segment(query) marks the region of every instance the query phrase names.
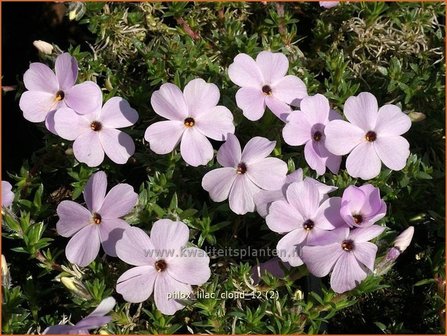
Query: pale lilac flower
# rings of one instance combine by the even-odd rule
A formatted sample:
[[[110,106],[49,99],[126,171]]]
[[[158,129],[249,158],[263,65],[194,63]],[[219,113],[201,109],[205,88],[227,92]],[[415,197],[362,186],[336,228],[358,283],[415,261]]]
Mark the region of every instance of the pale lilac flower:
[[[76,59],[66,52],[57,57],[54,72],[46,65],[42,63],[31,63],[29,69],[25,72],[23,80],[27,91],[23,93],[20,99],[19,105],[24,114],[24,118],[32,122],[41,122],[45,120],[47,128],[54,133],[54,127],[52,118],[54,113],[49,113],[55,111],[63,107],[68,107],[81,114],[91,113],[99,108],[102,102],[102,92],[98,85],[92,81],[88,81],[75,85],[78,74],[78,67]]]
[[[304,180],[308,180],[314,183],[317,187],[319,191],[322,200],[328,197],[327,194],[337,189],[337,187],[332,186],[328,186],[312,178],[303,176],[303,170],[300,168],[292,173],[286,176],[285,182],[281,188],[277,190],[269,191],[271,190],[262,190],[254,195],[254,201],[256,206],[256,210],[260,216],[265,217],[267,216],[269,208],[272,202],[279,200],[285,200],[287,187],[294,182],[299,182]]]
[[[192,292],[191,285],[202,285],[210,278],[209,258],[205,251],[194,247],[185,247],[189,238],[189,229],[184,223],[172,221],[167,219],[161,219],[154,223],[149,237],[144,231],[138,228],[130,228],[125,231],[121,240],[117,244],[117,253],[119,258],[128,264],[136,266],[123,273],[118,280],[116,289],[127,302],[138,303],[147,300],[153,293],[156,306],[163,314],[172,315],[177,311],[183,308],[184,304],[178,301],[188,299]]]
[[[113,297],[109,297],[104,299],[93,312],[74,325],[58,325],[49,327],[44,330],[43,334],[59,335],[60,334],[89,334],[89,330],[98,328],[109,323],[113,319],[109,316],[104,316],[112,311],[116,303],[115,299]]]
[[[326,140],[326,148],[335,155],[344,155],[350,153],[346,162],[347,171],[353,177],[359,177],[365,180],[376,177],[380,173],[382,161],[390,170],[400,170],[404,168],[408,157],[410,153],[408,141],[400,135],[408,131],[411,126],[411,120],[398,106],[389,104],[378,108],[377,99],[370,93],[364,92],[356,96],[348,98],[344,106],[344,113],[349,122],[338,120],[331,121],[325,128]]]
[[[106,255],[116,256],[116,243],[121,237],[124,230],[130,226],[121,218],[129,213],[135,205],[137,201],[137,194],[134,192],[133,187],[127,184],[119,184],[113,187],[106,195],[107,183],[107,177],[105,173],[101,171],[92,175],[88,181],[84,190],[84,199],[88,209],[72,201],[62,201],[57,208],[57,212],[59,219],[56,225],[57,231],[63,237],[72,237],[65,248],[66,256],[69,261],[82,267],[86,266],[92,262],[96,257],[99,251],[101,244]]]
[[[207,83],[202,79],[198,78],[191,81],[186,85],[183,92],[176,86],[170,83],[164,84],[152,94],[151,104],[155,112],[168,120],[154,123],[147,128],[144,138],[149,142],[151,150],[158,154],[166,154],[173,151],[180,141],[180,152],[183,159],[191,166],[205,165],[213,158],[214,150],[208,138],[220,141],[225,140],[228,133],[234,133],[233,115],[225,106],[217,105],[220,98],[220,92],[216,85]]]
[[[407,249],[411,242],[414,234],[414,228],[415,227],[411,226],[405,230],[396,238],[394,242],[394,246],[389,250],[386,256],[387,261],[388,260],[392,260],[392,261],[396,260],[401,253]]]
[[[341,2],[339,1],[319,1],[319,5],[322,7],[327,9],[335,7]]]
[[[287,57],[281,53],[274,53],[267,51],[263,51],[257,55],[256,61],[248,55],[243,53],[239,54],[235,57],[234,62],[229,66],[228,73],[232,82],[241,87],[236,94],[236,102],[238,107],[242,109],[244,116],[253,121],[258,120],[263,116],[266,106],[281,120],[285,121],[287,116],[291,111],[290,104],[295,100],[304,98],[307,94],[307,90],[303,81],[297,77],[292,75],[286,75],[288,70],[289,64]]]
[[[104,153],[114,162],[120,164],[125,164],[135,151],[135,145],[132,138],[127,134],[117,129],[132,126],[138,119],[138,115],[137,111],[130,107],[129,103],[125,100],[119,97],[113,97],[106,102],[103,107],[90,114],[80,115],[70,108],[61,108],[54,114],[55,128],[58,135],[67,140],[74,140],[73,147],[74,154],[77,160],[86,164],[91,167],[99,166],[104,161]]]
[[[202,179],[202,187],[209,192],[211,199],[216,202],[220,202],[229,199],[229,205],[231,210],[237,214],[243,214],[255,211],[254,195],[261,190],[277,190],[281,188],[286,180],[287,164],[278,158],[267,157],[274,149],[276,142],[262,137],[255,137],[248,141],[242,153],[240,143],[234,134],[228,134],[227,140],[219,149],[217,155],[217,160],[223,167],[208,172]]]
[[[386,214],[387,207],[385,202],[381,198],[379,189],[370,184],[365,184],[360,187],[352,186],[347,187],[343,193],[340,213],[347,224],[351,227],[364,227],[372,225],[379,220],[383,218]]]
[[[277,244],[278,255],[282,261],[288,262],[292,266],[298,266],[303,264],[301,257],[301,251],[303,246],[308,245],[323,244],[329,236],[326,233],[341,225],[343,221],[339,214],[341,199],[337,197],[327,199],[321,203],[321,197],[318,189],[316,185],[310,181],[302,181],[290,184],[287,189],[286,194],[286,200],[281,200],[273,202],[270,207],[266,220],[267,226],[273,231],[279,233],[287,233]]]
[[[276,257],[271,259],[266,262],[259,264],[251,268],[251,279],[253,280],[253,284],[257,285],[260,281],[262,276],[268,273],[277,278],[283,278],[285,274],[285,270],[289,269],[291,268],[290,264],[282,262],[279,258]]]
[[[6,208],[11,206],[13,202],[15,196],[13,192],[12,191],[12,186],[9,182],[5,181],[2,181],[1,187],[2,191],[1,196],[1,206]]]
[[[332,270],[330,282],[331,288],[338,293],[342,293],[350,290],[356,287],[360,282],[366,278],[368,271],[373,271],[375,259],[377,251],[377,246],[368,241],[378,236],[383,232],[384,227],[374,225],[364,228],[359,228],[352,230],[346,227],[340,227],[331,232],[335,242],[321,246],[304,246],[302,252],[302,258],[310,272],[317,277],[324,277]]]
[[[316,171],[318,175],[323,175],[326,171],[327,166],[332,173],[337,174],[341,163],[341,156],[334,155],[328,151],[325,145],[326,138],[324,130],[326,125],[332,120],[341,119],[337,112],[331,109],[327,98],[320,94],[315,94],[317,95],[304,97],[300,104],[300,111],[296,111],[288,115],[286,126],[283,129],[283,137],[286,143],[293,146],[298,146],[305,145],[304,154],[306,161],[312,169]]]

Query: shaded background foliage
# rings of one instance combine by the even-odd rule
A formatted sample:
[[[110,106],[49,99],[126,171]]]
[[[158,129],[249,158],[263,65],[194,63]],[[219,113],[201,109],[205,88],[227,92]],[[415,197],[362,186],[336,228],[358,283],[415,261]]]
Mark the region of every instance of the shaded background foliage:
[[[350,3],[325,11],[315,3],[118,3],[55,4],[2,3],[3,85],[17,85],[17,90],[3,93],[2,102],[3,179],[15,182],[17,219],[7,215],[3,225],[2,250],[10,267],[11,287],[3,286],[2,332],[24,333],[40,331],[70,315],[73,322],[84,316],[107,295],[114,294],[119,301],[112,323],[105,329],[113,333],[183,332],[248,333],[442,333],[444,324],[445,268],[445,191],[445,58],[444,42],[445,9],[443,3]],[[380,104],[395,103],[422,120],[414,123],[407,136],[413,154],[402,172],[383,171],[373,182],[381,191],[389,206],[389,214],[383,222],[390,228],[378,250],[383,253],[396,234],[410,225],[416,226],[413,243],[384,278],[372,277],[348,296],[334,296],[324,278],[319,294],[303,295],[309,284],[299,271],[293,271],[283,279],[265,278],[258,290],[277,290],[280,297],[255,300],[224,300],[202,299],[172,317],[162,316],[149,301],[144,306],[125,304],[114,291],[115,280],[127,267],[113,258],[102,257],[81,272],[68,264],[63,252],[67,239],[57,236],[55,208],[62,199],[78,199],[89,176],[96,170],[75,162],[69,143],[49,134],[40,126],[26,122],[19,111],[17,98],[23,90],[22,76],[31,61],[41,61],[31,42],[37,39],[45,40],[71,52],[80,62],[80,80],[93,80],[103,87],[105,99],[117,95],[125,97],[140,114],[139,124],[127,132],[136,139],[137,153],[126,165],[118,166],[106,160],[101,167],[109,175],[109,185],[124,181],[140,192],[138,209],[126,220],[147,230],[157,217],[183,218],[192,230],[192,242],[202,247],[274,248],[279,237],[268,230],[263,220],[255,214],[240,216],[233,214],[225,203],[212,203],[200,185],[201,177],[217,164],[212,161],[207,167],[187,168],[177,153],[164,156],[155,155],[142,140],[145,127],[158,119],[149,103],[150,94],[166,81],[182,87],[196,76],[217,84],[221,90],[221,103],[233,112],[237,124],[236,133],[243,143],[258,134],[278,142],[274,153],[289,163],[289,168],[306,167],[302,149],[286,145],[281,138],[281,123],[268,113],[258,122],[251,122],[243,117],[234,100],[236,88],[229,80],[225,70],[239,52],[254,55],[265,49],[283,52],[290,61],[290,73],[297,75],[307,83],[309,94],[324,93],[339,112],[348,96],[367,90],[376,95]],[[204,288],[205,292],[252,291],[246,280],[252,266],[268,257],[219,257],[212,259],[212,278]],[[319,179],[342,188],[356,181],[343,172],[338,177],[329,173]],[[51,64],[54,56],[39,55]],[[314,176],[313,172],[305,169],[307,175]],[[422,112],[426,119],[413,113]]]

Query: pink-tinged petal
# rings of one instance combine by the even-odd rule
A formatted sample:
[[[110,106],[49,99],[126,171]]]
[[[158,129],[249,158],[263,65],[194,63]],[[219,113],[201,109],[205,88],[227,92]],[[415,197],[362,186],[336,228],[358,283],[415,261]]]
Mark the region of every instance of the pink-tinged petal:
[[[398,171],[403,169],[406,165],[407,160],[410,154],[409,145],[408,141],[404,138],[400,136],[391,136],[389,137],[378,137],[373,143],[378,156],[385,165],[392,170]]]
[[[273,231],[279,233],[283,233],[290,232],[297,229],[301,229],[303,224],[304,220],[301,214],[292,206],[284,200],[280,200],[273,202],[270,206],[269,211],[266,220],[267,226]]]
[[[329,152],[325,146],[326,145],[322,142],[319,143],[320,152],[326,159],[326,167],[334,174],[338,174],[340,167],[342,159],[342,157],[338,155],[335,155]]]
[[[373,225],[368,227],[362,228],[357,228],[351,231],[349,236],[349,240],[350,238],[356,242],[360,242],[360,243],[369,241],[374,238],[375,238],[381,234],[385,229],[385,227],[379,226],[377,225]]]
[[[367,132],[374,129],[376,124],[378,109],[378,105],[377,100],[373,94],[367,92],[363,92],[356,96],[352,96],[347,99],[345,103],[343,112],[348,120],[353,124],[357,126]]]
[[[374,263],[378,247],[374,244],[369,242],[364,242],[362,243],[356,244],[355,247],[352,252],[355,255],[356,259],[372,271],[373,271],[374,267]]]
[[[300,109],[305,116],[308,121],[310,125],[320,124],[324,125],[327,123],[329,115],[330,107],[328,99],[324,96],[320,94],[317,94],[313,96],[308,96],[303,98],[300,104]]]
[[[303,181],[301,182],[297,182],[290,184],[287,190],[286,194],[288,202],[298,210],[304,219],[309,219],[313,218],[319,206],[320,202],[320,195],[316,185],[308,181]]]
[[[189,114],[188,108],[185,101],[182,91],[175,85],[170,83],[164,83],[160,88],[160,89],[154,92],[151,97],[151,104],[155,112],[159,115],[167,119],[172,120],[184,121],[184,120]]]
[[[307,89],[305,83],[301,79],[293,75],[289,75],[284,77],[273,83],[271,87],[273,96],[279,100],[285,103],[290,104],[298,99],[301,99],[307,96]]]
[[[313,183],[317,186],[317,190],[318,189],[320,194],[320,198],[323,199],[325,195],[334,191],[338,189],[337,187],[333,186],[329,186],[318,181],[312,178],[306,177],[305,176],[304,180],[309,181]]]
[[[117,283],[116,289],[117,293],[121,294],[126,302],[137,303],[142,302],[147,300],[151,295],[154,289],[154,284],[159,274],[153,266],[138,266],[130,269],[124,273],[118,278]]]
[[[107,184],[107,177],[106,173],[102,171],[99,171],[91,175],[84,189],[83,193],[88,209],[92,212],[98,212],[102,205],[106,194]]]
[[[117,255],[116,247],[117,243],[122,237],[125,230],[131,226],[128,223],[121,219],[105,219],[103,218],[101,222],[98,226],[99,226],[99,231],[101,243],[104,251],[108,256],[116,257]]]
[[[350,209],[349,203],[345,203],[340,209],[340,214],[342,217],[345,223],[350,227],[356,227],[359,225],[355,223],[355,222]]]
[[[233,134],[231,133],[227,135],[226,142],[220,147],[217,153],[217,160],[219,164],[225,167],[236,167],[241,161],[241,148],[238,138]]]
[[[72,263],[76,264],[81,267],[84,267],[88,265],[95,259],[99,252],[100,246],[99,228],[94,224],[90,224],[79,231],[71,238],[66,247],[65,253],[68,260]]]
[[[88,334],[88,330],[91,329],[95,329],[100,327],[110,322],[113,319],[109,316],[88,316],[83,319],[77,323],[74,327],[77,328],[77,334]]]
[[[78,332],[78,330],[76,326],[64,325],[54,325],[56,326],[51,326],[46,328],[43,332],[43,334],[52,335],[70,334],[74,334]]]
[[[257,63],[247,54],[241,53],[236,56],[233,63],[229,66],[228,70],[228,74],[231,81],[237,85],[241,87],[249,87],[256,88],[260,90],[265,83],[263,76],[259,67]]]
[[[233,134],[235,130],[235,127],[233,123],[233,115],[226,107],[222,106],[216,106],[207,112],[204,112],[195,118],[195,127],[204,135],[209,138],[220,141],[224,141],[229,133]]]
[[[90,317],[98,316],[104,316],[114,309],[113,308],[116,304],[116,300],[112,297],[108,297],[104,299],[103,299],[96,309],[86,317]]]
[[[185,223],[178,221],[174,221],[167,219],[160,219],[154,223],[151,232],[150,237],[153,244],[156,249],[162,250],[166,251],[173,250],[177,251],[184,247],[188,241],[189,237],[189,229]]]
[[[323,246],[332,244],[335,242],[337,242],[338,234],[334,233],[335,230],[324,230],[319,228],[315,226],[312,230],[308,232],[306,243],[307,246]]]
[[[205,174],[202,180],[202,188],[209,192],[210,198],[215,202],[220,202],[226,200],[229,196],[230,191],[233,184],[237,176],[235,169],[231,167],[226,167],[222,168],[215,169]]]
[[[186,129],[181,140],[180,149],[181,155],[185,162],[192,166],[196,167],[202,165],[206,165],[213,158],[214,152],[213,148],[209,140],[201,133],[194,127],[190,128],[186,128]]]
[[[45,126],[47,129],[47,130],[56,135],[58,135],[55,129],[55,125],[54,116],[57,111],[58,110],[51,110],[47,115],[45,119]]]
[[[360,188],[352,185],[348,187],[347,187],[343,193],[343,207],[345,204],[347,205],[351,215],[354,214],[363,214],[362,210],[364,206],[365,202],[367,202],[367,198],[365,192]]]
[[[7,207],[11,206],[14,200],[15,195],[14,194],[12,191],[12,186],[9,182],[5,181],[2,181],[1,186],[1,206],[3,207]]]
[[[269,274],[277,278],[283,278],[285,274],[284,269],[290,269],[290,264],[286,263],[283,263],[280,259],[275,257],[266,262],[257,265],[252,267],[251,272],[251,277],[255,285],[259,284],[261,277],[268,273]]]
[[[263,137],[254,137],[248,141],[243,150],[241,157],[241,161],[247,164],[252,164],[265,158],[272,152],[276,145],[276,141],[271,141]]]
[[[138,196],[135,192],[132,186],[122,183],[115,186],[109,191],[105,197],[102,205],[98,212],[99,212],[102,218],[109,219],[113,219],[125,216],[133,209],[137,202]]]
[[[22,94],[19,102],[19,106],[23,113],[25,119],[32,122],[40,122],[44,121],[47,116],[49,112],[57,107],[57,103],[53,94],[45,92],[35,91],[27,91]]]
[[[56,227],[58,234],[64,237],[69,237],[73,235],[80,230],[86,226],[90,224],[91,218],[91,213],[85,208],[77,203],[72,201],[64,200],[58,205],[57,209],[57,213],[59,217],[59,221],[56,223]]]
[[[54,98],[57,91],[58,91],[59,87],[56,76],[52,70],[49,67],[42,63],[31,63],[29,68],[24,74],[23,78],[25,87],[29,90],[42,92],[51,93],[53,98]]]
[[[73,110],[69,108],[64,107],[57,110],[54,114],[54,128],[57,135],[64,139],[72,141],[76,139],[80,135],[90,129],[90,123],[84,118],[78,114]]]
[[[340,215],[341,199],[340,197],[333,197],[324,201],[320,206],[316,212],[314,219],[315,227],[325,230],[331,230],[335,227],[340,227],[343,223],[343,219]]]
[[[311,139],[311,126],[308,122],[307,119],[301,111],[295,111],[290,113],[288,117],[288,121],[284,127],[282,133],[284,139],[286,143],[292,146],[299,146],[303,145]]]
[[[292,231],[287,234],[280,240],[277,245],[277,253],[281,260],[285,262],[288,262],[291,266],[296,267],[302,265],[304,260],[300,257],[302,244],[306,239],[307,233],[303,228],[299,228]]]
[[[78,161],[85,163],[90,167],[95,167],[99,165],[103,162],[104,158],[104,150],[102,146],[97,133],[93,131],[89,131],[84,133],[77,138],[73,144],[73,151],[75,156]]]
[[[122,237],[116,244],[116,254],[120,259],[128,264],[136,266],[153,265],[155,262],[155,255],[150,255],[151,251],[155,251],[153,244],[149,237],[142,229],[134,227],[129,226],[124,232]]]
[[[341,256],[337,261],[332,272],[330,281],[331,287],[336,293],[342,293],[351,290],[357,286],[360,282],[366,278],[367,274],[360,266],[354,255],[355,254],[344,252]]]
[[[139,117],[137,111],[131,107],[127,101],[120,97],[113,97],[104,104],[100,113],[100,120],[103,126],[107,128],[120,128],[127,127],[131,126],[136,123]]]
[[[336,120],[342,120],[342,118],[340,114],[336,111],[332,109],[330,109],[329,114],[329,118],[328,116],[329,121]]]
[[[372,225],[373,224],[384,217],[385,217],[387,211],[387,207],[385,202],[382,201],[381,207],[380,208],[374,216],[366,218],[368,225]]]
[[[231,210],[237,214],[243,215],[248,212],[252,212],[255,210],[255,206],[253,198],[256,193],[260,191],[259,187],[256,186],[247,176],[243,175],[238,175],[236,178],[230,191],[229,200],[229,205]]]
[[[203,285],[210,277],[211,273],[209,265],[210,260],[206,252],[200,248],[190,247],[182,250],[180,257],[170,259],[168,264],[167,273],[177,280],[191,285]]]
[[[260,191],[254,195],[254,201],[256,206],[256,210],[260,216],[265,218],[268,214],[270,206],[273,202],[280,200],[284,200],[284,198],[282,190],[266,191],[268,190],[262,190]]]
[[[411,125],[411,119],[404,113],[401,110],[398,106],[389,104],[383,106],[379,109],[376,123],[375,130],[380,136],[397,136],[406,133],[410,129]]]
[[[366,217],[370,217],[376,214],[382,207],[384,203],[380,196],[380,189],[377,188],[370,184],[365,184],[358,188],[363,191],[365,195],[365,201],[362,208],[363,209],[362,214]]]
[[[265,99],[265,103],[272,113],[276,115],[281,121],[286,122],[288,116],[292,111],[291,107],[287,104],[281,101],[275,97],[273,96],[266,96]]]
[[[265,100],[266,97],[262,91],[258,88],[247,87],[243,87],[237,91],[235,98],[237,106],[243,111],[243,115],[248,119],[252,121],[256,121],[260,119],[263,115],[266,107]]]
[[[183,122],[177,121],[160,121],[162,122],[157,122],[151,125],[146,129],[144,137],[149,143],[151,150],[158,154],[166,154],[172,152],[179,143],[185,129]]]
[[[59,89],[66,90],[72,87],[75,83],[77,79],[78,73],[78,65],[76,59],[68,53],[63,53],[56,58],[55,67],[55,72],[59,85]]]
[[[102,103],[102,92],[99,86],[95,83],[91,81],[87,81],[80,84],[74,86],[66,91],[64,100],[67,106],[71,108],[80,114],[87,114],[95,112],[100,110]]]
[[[161,272],[157,277],[155,283],[154,297],[157,308],[161,312],[166,315],[173,315],[177,311],[183,308],[185,306],[179,302],[176,297],[180,299],[187,297],[192,293],[192,289],[190,285],[182,283],[176,280],[170,276],[168,272]]]
[[[324,131],[326,137],[325,141],[325,145],[328,150],[332,153],[336,155],[343,155],[347,154],[352,151],[355,147],[364,141],[365,133],[363,130],[356,126],[345,121],[339,120],[335,120],[328,123],[325,128]]]
[[[340,243],[333,243],[333,244],[322,246],[304,246],[302,250],[302,258],[306,265],[310,273],[318,277],[324,277],[330,272],[334,265],[344,252],[341,247]]]
[[[305,146],[304,151],[305,159],[309,166],[311,168],[317,172],[317,175],[323,175],[326,171],[326,163],[325,165],[326,160],[321,154],[319,150],[319,147],[318,142],[312,141],[308,141]]]
[[[135,145],[132,138],[127,134],[119,130],[109,128],[111,129],[104,129],[99,132],[99,138],[105,153],[112,161],[118,164],[123,164],[127,163],[128,159],[135,153]]]
[[[289,184],[295,182],[303,181],[304,177],[303,174],[303,170],[300,168],[298,168],[298,169],[291,173],[286,176],[286,182],[284,183]]]
[[[267,51],[260,52],[256,58],[256,62],[263,76],[265,84],[272,84],[283,78],[286,74],[288,70],[289,63],[287,58],[284,54],[280,53],[274,53]]]
[[[371,179],[379,175],[381,168],[381,161],[375,149],[373,144],[368,142],[363,142],[355,148],[349,155],[346,161],[346,167],[349,175],[353,177],[360,178],[366,180]]]
[[[281,188],[285,182],[288,168],[286,163],[278,158],[269,157],[258,161],[252,164],[247,164],[247,170],[246,174],[250,179],[255,184],[262,189],[267,190],[277,190]]]
[[[205,113],[212,109],[217,105],[220,98],[220,93],[218,87],[214,84],[205,82],[202,78],[198,78],[190,81],[185,87],[183,93],[185,101],[189,111],[189,115],[196,118],[203,113]]]
[[[340,1],[319,1],[320,6],[327,9],[335,7],[339,4]]]

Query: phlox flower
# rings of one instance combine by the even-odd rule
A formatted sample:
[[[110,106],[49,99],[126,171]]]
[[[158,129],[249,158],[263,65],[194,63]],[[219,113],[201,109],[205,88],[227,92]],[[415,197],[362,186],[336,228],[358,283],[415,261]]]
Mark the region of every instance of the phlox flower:
[[[151,104],[155,112],[168,120],[154,123],[147,128],[144,137],[149,143],[151,150],[158,154],[166,154],[173,151],[180,141],[180,153],[185,162],[192,166],[206,165],[213,157],[214,151],[208,138],[220,141],[225,140],[228,133],[234,133],[233,115],[226,107],[217,105],[220,98],[220,92],[216,85],[207,83],[202,79],[198,78],[191,81],[186,85],[183,92],[176,86],[170,83],[164,84],[152,94]]]
[[[236,136],[228,133],[227,140],[219,149],[217,155],[217,160],[223,167],[208,172],[202,179],[202,187],[209,192],[211,199],[216,202],[220,202],[229,199],[229,205],[231,210],[237,214],[243,214],[255,211],[254,195],[262,190],[279,190],[283,185],[286,179],[287,168],[287,164],[278,158],[267,157],[274,149],[276,142],[262,137],[255,137],[248,141],[242,152],[240,144]]]
[[[285,274],[285,270],[292,267],[287,263],[283,263],[280,258],[275,257],[265,262],[259,264],[253,267],[252,267],[250,276],[253,281],[254,286],[260,283],[261,277],[268,273],[273,276],[277,278],[283,278]]]
[[[58,325],[49,327],[44,330],[43,334],[59,335],[60,334],[89,334],[89,330],[98,328],[108,323],[113,319],[109,316],[104,316],[112,311],[116,303],[115,299],[113,297],[109,297],[104,299],[93,312],[74,325]]]
[[[31,63],[29,68],[25,73],[23,78],[24,84],[27,90],[22,95],[20,99],[19,105],[24,114],[24,118],[32,122],[40,122],[45,121],[48,129],[54,133],[53,116],[55,111],[63,107],[68,107],[80,114],[85,114],[90,113],[96,110],[101,106],[102,100],[102,92],[98,85],[92,81],[88,81],[75,85],[78,74],[78,65],[76,59],[67,53],[63,53],[56,58],[54,72],[45,64],[37,62]]]
[[[272,231],[286,234],[277,244],[278,255],[282,261],[288,262],[292,266],[298,266],[303,264],[301,256],[301,250],[304,245],[308,245],[323,244],[329,236],[326,233],[341,225],[343,221],[339,214],[341,199],[338,197],[329,198],[322,202],[322,198],[316,185],[310,181],[295,182],[289,185],[286,192],[286,199],[273,202],[270,207],[266,220],[267,225]]]
[[[86,164],[91,167],[95,167],[101,164],[104,159],[104,153],[114,162],[120,164],[125,164],[135,151],[135,145],[132,138],[127,134],[117,129],[132,126],[138,119],[138,115],[137,111],[130,107],[129,103],[125,100],[119,97],[113,97],[106,102],[103,107],[90,114],[80,115],[70,108],[61,108],[54,114],[54,126],[58,135],[67,140],[74,140],[73,147],[73,151],[77,160]]]
[[[344,114],[349,122],[341,120],[336,120],[329,122],[325,129],[327,150],[336,155],[344,155],[350,153],[346,162],[347,171],[353,177],[358,177],[365,180],[373,178],[380,174],[382,161],[390,170],[400,170],[404,168],[408,157],[410,153],[408,141],[400,135],[408,131],[411,126],[411,120],[398,106],[389,104],[382,106],[379,110],[376,98],[371,93],[363,92],[357,96],[349,97],[344,106]]]
[[[339,5],[340,1],[319,1],[319,5],[322,7],[327,9],[335,7],[338,5]]]
[[[191,285],[202,285],[210,278],[209,258],[204,250],[193,247],[185,248],[189,238],[189,229],[184,223],[172,221],[167,219],[162,219],[155,222],[151,230],[150,237],[142,230],[138,228],[130,228],[124,231],[123,238],[117,242],[117,254],[120,259],[129,264],[136,266],[123,273],[118,279],[116,289],[126,301],[136,303],[146,301],[153,293],[156,306],[163,314],[172,315],[177,311],[183,308],[184,304],[178,301],[189,297],[192,292]]]
[[[106,255],[116,256],[116,250],[115,248],[116,242],[121,238],[123,231],[130,226],[121,218],[129,213],[135,205],[137,201],[137,195],[129,184],[119,184],[113,187],[106,195],[107,183],[107,177],[105,173],[101,171],[92,175],[88,181],[83,193],[87,208],[84,207],[72,201],[62,201],[57,208],[57,212],[59,219],[56,225],[57,232],[64,237],[72,237],[65,248],[66,256],[69,261],[82,267],[87,266],[96,258],[101,244]]]
[[[306,161],[312,169],[316,171],[318,175],[323,175],[326,171],[327,166],[332,173],[337,174],[341,163],[341,156],[334,155],[328,151],[325,145],[326,140],[325,131],[325,127],[331,120],[342,119],[337,113],[331,109],[327,98],[320,94],[315,94],[317,95],[304,97],[300,103],[300,111],[296,111],[288,115],[286,126],[283,129],[283,137],[286,143],[293,146],[298,146],[305,145],[304,150],[304,154]]]
[[[386,203],[381,198],[379,189],[370,184],[365,184],[360,187],[350,186],[344,190],[342,198],[340,213],[346,223],[351,227],[364,227],[372,225],[386,215]]]
[[[290,104],[296,100],[304,98],[307,94],[307,90],[303,81],[297,77],[292,75],[286,75],[288,70],[289,64],[287,57],[281,53],[274,53],[267,51],[263,51],[257,55],[256,60],[244,53],[239,54],[234,58],[234,62],[229,66],[228,71],[229,76],[232,82],[241,87],[236,94],[236,102],[238,107],[242,109],[244,116],[253,121],[259,120],[263,116],[266,106],[281,120],[285,121],[287,116],[291,111]]]
[[[1,206],[6,208],[11,206],[13,202],[15,196],[13,192],[12,191],[12,186],[9,182],[5,181],[2,181],[1,188]]]
[[[350,290],[356,287],[360,282],[366,278],[368,270],[371,271],[374,269],[374,263],[377,251],[377,246],[369,241],[382,233],[385,227],[373,225],[365,228],[359,228],[352,230],[346,227],[339,227],[332,232],[335,241],[327,245],[317,246],[304,246],[302,252],[302,257],[309,271],[314,275],[318,277],[324,277],[332,270],[330,281],[331,288],[338,293],[342,293]]]

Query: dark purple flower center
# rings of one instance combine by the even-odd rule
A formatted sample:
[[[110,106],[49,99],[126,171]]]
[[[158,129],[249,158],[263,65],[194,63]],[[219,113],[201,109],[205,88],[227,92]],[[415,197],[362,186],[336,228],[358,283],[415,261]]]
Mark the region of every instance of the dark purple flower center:
[[[320,131],[316,131],[313,135],[313,140],[317,142],[321,140],[322,136],[322,133]]]
[[[186,127],[190,127],[189,128],[194,126],[195,124],[195,120],[193,118],[189,117],[184,120],[184,124]]]
[[[354,244],[353,240],[344,240],[341,245],[341,246],[343,250],[348,252],[353,250],[354,248]]]
[[[368,131],[365,136],[366,140],[370,142],[372,142],[376,140],[377,136],[375,132],[373,131]]]
[[[262,88],[262,92],[266,95],[270,95],[272,94],[272,90],[270,86],[268,85],[264,85]]]
[[[57,91],[56,94],[55,101],[62,101],[64,99],[65,95],[63,91],[61,90]]]
[[[102,125],[101,123],[97,121],[93,121],[90,126],[90,128],[94,131],[100,131],[102,129]]]
[[[237,169],[237,174],[245,174],[247,170],[247,167],[245,163],[242,162],[238,164]]]
[[[94,225],[95,224],[101,224],[102,218],[100,214],[95,212],[92,217]]]
[[[303,228],[307,231],[308,231],[312,230],[315,225],[313,221],[309,219],[307,220],[303,223]]]
[[[361,224],[363,222],[363,218],[361,214],[354,214],[356,215],[352,215],[353,219],[356,225],[357,224]]]
[[[155,268],[157,272],[162,272],[166,270],[167,266],[167,264],[165,260],[161,259],[162,260],[157,260],[155,263]]]

